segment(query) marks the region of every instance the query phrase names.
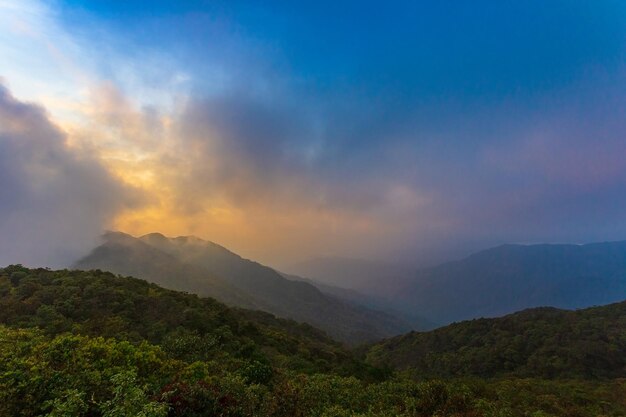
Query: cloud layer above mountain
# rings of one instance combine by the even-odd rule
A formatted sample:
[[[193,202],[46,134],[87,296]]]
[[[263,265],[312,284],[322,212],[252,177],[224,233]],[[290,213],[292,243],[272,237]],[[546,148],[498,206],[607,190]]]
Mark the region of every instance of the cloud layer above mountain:
[[[426,2],[398,2],[383,8],[348,2],[309,5],[164,3],[77,1],[59,2],[54,9],[36,1],[0,3],[0,60],[11,63],[2,69],[6,84],[18,98],[39,103],[47,110],[17,101],[4,89],[0,166],[2,173],[2,231],[43,237],[40,252],[0,239],[6,258],[51,262],[66,258],[106,227],[139,234],[158,230],[169,235],[194,234],[221,243],[249,257],[279,265],[299,258],[332,255],[415,261],[442,259],[498,243],[551,241],[576,242],[626,238],[626,91],[624,4],[608,0],[596,2],[572,1],[567,8],[535,1],[513,6],[491,0],[453,8]],[[62,236],[69,245],[52,244],[46,236]]]

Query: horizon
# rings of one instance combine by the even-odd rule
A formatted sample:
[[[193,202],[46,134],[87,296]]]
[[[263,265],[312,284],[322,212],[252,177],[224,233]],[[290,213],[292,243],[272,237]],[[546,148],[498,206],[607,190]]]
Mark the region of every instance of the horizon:
[[[297,271],[293,271],[300,265],[308,263],[314,263],[328,261],[337,261],[358,264],[368,263],[373,265],[395,267],[416,271],[436,267],[448,263],[461,261],[475,255],[502,247],[507,246],[520,246],[524,247],[543,246],[586,246],[608,244],[626,243],[626,239],[586,242],[578,243],[554,242],[515,242],[503,243],[493,246],[482,248],[457,257],[436,261],[430,264],[398,263],[391,262],[385,259],[376,259],[333,256],[324,256],[300,259],[297,259],[288,264],[282,265],[265,264],[278,272],[298,275]],[[196,239],[208,243],[214,244],[247,260],[256,261],[255,259],[249,258],[218,242],[205,238],[194,235],[176,235],[169,236],[157,231],[147,233],[139,235],[134,235],[122,231],[108,230],[100,236],[101,241],[97,244],[103,243],[107,236],[113,234],[121,234],[136,239],[140,239],[152,235],[158,235],[163,238],[170,240],[187,239]],[[71,268],[74,263],[90,253],[95,247],[90,249],[79,258],[75,259],[72,264],[63,266]],[[342,282],[334,282],[341,287]],[[300,278],[307,278],[305,275]]]
[[[361,259],[400,265],[434,265],[503,244],[521,242],[576,244],[621,241],[626,234],[626,31],[626,3],[615,1],[506,4],[487,0],[452,6],[428,1],[375,4],[346,1],[293,4],[234,2],[108,2],[97,0],[0,0],[0,263],[55,267],[69,265],[92,249],[106,230],[118,230],[136,237],[156,230],[168,236],[192,235],[221,245],[244,257],[277,267],[315,258]]]

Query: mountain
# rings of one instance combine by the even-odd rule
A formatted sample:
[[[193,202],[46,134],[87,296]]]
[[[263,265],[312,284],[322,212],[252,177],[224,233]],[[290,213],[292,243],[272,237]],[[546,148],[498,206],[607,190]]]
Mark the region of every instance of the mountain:
[[[611,303],[626,298],[626,241],[579,245],[560,245],[552,244],[530,245],[504,245],[480,252],[459,261],[446,263],[436,267],[421,270],[414,274],[412,279],[397,284],[400,289],[397,301],[399,307],[441,323],[446,323],[478,317],[494,317],[531,307],[548,305],[561,308],[580,308]]]
[[[289,270],[307,278],[324,291],[366,306],[388,312],[411,322],[416,330],[436,327],[433,323],[445,324],[480,317],[496,317],[528,308],[548,305],[568,309],[606,304],[626,298],[626,242],[607,242],[581,245],[551,244],[527,245],[503,245],[482,251],[460,260],[417,270],[390,264],[343,258],[321,258],[295,264]],[[355,290],[351,294],[345,290]]]
[[[336,257],[324,257],[311,259],[295,263],[287,267],[291,277],[311,283],[324,292],[355,304],[386,312],[402,319],[411,324],[412,328],[416,330],[425,330],[434,328],[439,325],[437,321],[414,310],[413,306],[405,306],[397,302],[403,298],[402,291],[407,280],[415,274],[415,269],[401,265],[370,260]]]
[[[392,315],[349,303],[324,293],[309,283],[289,280],[271,268],[243,258],[217,244],[194,237],[169,238],[157,233],[150,234],[137,238],[119,232],[105,234],[104,243],[74,265],[77,269],[101,269],[124,275],[132,275],[169,288],[213,297],[230,305],[266,311],[278,316],[308,323],[323,330],[336,339],[349,343],[358,343],[375,340],[410,330],[410,325]]]
[[[300,281],[309,283],[317,288],[324,293],[339,299],[352,305],[370,308],[387,313],[404,321],[411,328],[415,330],[429,330],[438,327],[437,324],[422,317],[407,311],[402,311],[397,309],[393,300],[374,295],[366,295],[355,290],[322,283],[315,280],[285,273],[281,274],[286,278],[295,281]]]
[[[228,304],[251,308],[258,307],[252,299],[221,278],[197,266],[183,263],[174,256],[163,252],[144,242],[129,235],[123,233],[109,232],[104,237],[105,242],[96,248],[86,257],[75,263],[76,267],[80,269],[102,269],[124,275],[137,277],[150,276],[150,281],[169,289],[183,289],[189,292],[217,298]]]
[[[428,332],[421,333],[413,332],[375,344],[367,352],[368,362],[377,366],[388,365],[397,369],[408,370],[416,377],[505,377],[580,378],[626,378],[626,302],[574,311],[546,308],[529,309],[500,318],[490,319],[479,319],[457,323]]]

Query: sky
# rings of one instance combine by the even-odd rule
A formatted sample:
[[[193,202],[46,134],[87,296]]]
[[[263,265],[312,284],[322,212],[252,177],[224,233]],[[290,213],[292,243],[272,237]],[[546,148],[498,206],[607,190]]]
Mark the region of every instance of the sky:
[[[137,235],[158,231],[170,236],[193,235],[219,243],[244,256],[278,267],[308,258],[338,256],[418,264],[438,262],[501,243],[584,242],[626,239],[626,2],[620,1],[356,1],[157,1],[0,0],[0,264],[21,263],[33,266],[67,266],[91,249],[105,230],[118,230]]]

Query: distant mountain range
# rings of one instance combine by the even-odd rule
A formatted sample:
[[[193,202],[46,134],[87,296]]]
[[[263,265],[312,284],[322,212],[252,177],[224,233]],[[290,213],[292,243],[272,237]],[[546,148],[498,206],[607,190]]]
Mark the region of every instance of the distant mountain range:
[[[504,245],[480,252],[459,261],[446,263],[436,267],[419,271],[409,280],[400,285],[398,303],[404,308],[440,323],[446,323],[478,317],[494,317],[531,307],[548,306],[571,309],[606,304],[626,299],[626,242],[612,242],[581,245],[544,244],[540,245]]]
[[[391,267],[387,271],[383,264],[366,261],[342,259],[320,259],[296,264],[292,270],[317,282],[353,289],[363,294],[368,305],[384,309],[390,307],[405,314],[420,317],[434,323],[443,324],[480,317],[495,317],[532,307],[547,306],[562,308],[580,308],[617,302],[626,298],[626,242],[608,242],[581,245],[561,244],[517,245],[504,245],[482,251],[458,261],[448,262],[435,267],[416,270],[399,267]]]
[[[409,322],[384,312],[374,310],[323,292],[310,283],[288,279],[271,268],[243,258],[217,244],[194,237],[169,238],[157,233],[150,234],[137,238],[120,232],[111,232],[104,235],[104,243],[74,265],[77,269],[100,269],[123,275],[138,277],[168,288],[212,297],[229,305],[266,311],[278,316],[308,323],[325,331],[337,340],[353,344],[376,340],[410,330],[412,326]]]
[[[335,258],[304,262],[293,268],[299,275],[289,275],[241,257],[214,243],[194,237],[169,238],[157,233],[150,234],[137,238],[121,233],[109,233],[104,236],[104,243],[74,265],[77,269],[97,268],[124,275],[136,276],[169,288],[213,297],[230,305],[270,312],[275,315],[308,323],[321,329],[338,340],[353,344],[372,341],[411,330],[423,330],[458,321],[482,317],[495,317],[532,307],[548,306],[572,309],[612,303],[626,298],[626,241],[577,245],[546,244],[536,245],[504,245],[479,252],[459,261],[448,262],[435,267],[417,270],[374,262]]]

